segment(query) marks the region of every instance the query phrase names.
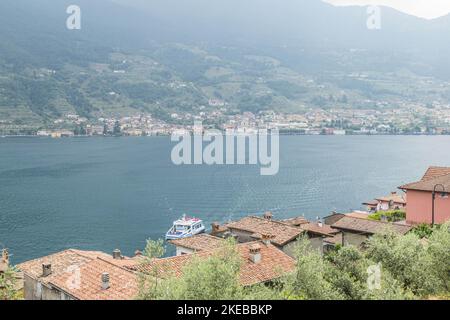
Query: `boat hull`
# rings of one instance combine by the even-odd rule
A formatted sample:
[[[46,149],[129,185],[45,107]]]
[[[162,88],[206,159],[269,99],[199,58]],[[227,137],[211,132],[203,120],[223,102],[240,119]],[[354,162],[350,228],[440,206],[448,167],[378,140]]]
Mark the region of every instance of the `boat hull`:
[[[171,233],[167,233],[165,237],[166,240],[175,240],[179,239],[188,238],[198,234],[204,233],[205,232],[205,228],[203,228],[194,233],[185,233],[179,234]]]

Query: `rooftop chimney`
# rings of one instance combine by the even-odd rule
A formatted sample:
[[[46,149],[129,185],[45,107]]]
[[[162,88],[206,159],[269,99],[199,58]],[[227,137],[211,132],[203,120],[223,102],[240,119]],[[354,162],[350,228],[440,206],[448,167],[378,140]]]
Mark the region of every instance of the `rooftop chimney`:
[[[45,277],[49,276],[52,272],[52,265],[49,263],[46,263],[42,264],[42,276]]]
[[[135,253],[136,258],[138,256],[142,256],[142,252],[140,250],[136,250]]]
[[[318,223],[317,223],[319,227],[323,227],[323,225],[322,221],[318,221]]]
[[[263,216],[264,218],[264,219],[268,220],[272,220],[273,216],[272,212],[268,211],[266,212],[265,212]]]
[[[252,262],[256,264],[257,264],[261,262],[261,248],[259,244],[254,244],[250,246],[249,251],[249,257]]]
[[[113,252],[112,257],[113,255],[113,259],[118,260],[122,259],[121,251],[119,249],[115,249]]]
[[[262,240],[265,245],[269,245],[271,242],[271,240],[275,237],[269,234],[262,234],[261,236]]]
[[[110,277],[109,273],[102,273],[101,277],[102,285],[102,289],[105,290],[109,289],[110,287]]]

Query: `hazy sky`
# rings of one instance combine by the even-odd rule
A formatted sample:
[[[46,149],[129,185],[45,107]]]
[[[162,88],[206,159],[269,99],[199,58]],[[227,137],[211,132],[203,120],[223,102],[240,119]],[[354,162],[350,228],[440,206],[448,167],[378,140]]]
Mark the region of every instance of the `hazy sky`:
[[[323,0],[326,2],[331,3],[337,5],[369,5],[371,4],[387,6],[409,14],[428,19],[436,18],[450,13],[450,0]]]

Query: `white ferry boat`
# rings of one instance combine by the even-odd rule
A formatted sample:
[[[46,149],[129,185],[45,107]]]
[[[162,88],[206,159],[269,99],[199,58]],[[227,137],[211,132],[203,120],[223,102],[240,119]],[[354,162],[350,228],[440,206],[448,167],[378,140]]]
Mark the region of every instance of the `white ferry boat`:
[[[185,238],[198,234],[205,232],[205,227],[202,220],[197,218],[188,217],[184,214],[181,219],[174,221],[172,228],[166,233],[166,240],[171,240]]]

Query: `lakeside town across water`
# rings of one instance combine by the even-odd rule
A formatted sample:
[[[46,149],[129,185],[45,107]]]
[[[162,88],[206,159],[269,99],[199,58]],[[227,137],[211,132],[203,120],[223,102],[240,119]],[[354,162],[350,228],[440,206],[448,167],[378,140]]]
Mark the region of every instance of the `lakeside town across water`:
[[[335,109],[324,110],[320,109],[312,109],[303,113],[295,114],[278,113],[273,111],[262,111],[257,113],[247,112],[240,114],[228,115],[226,109],[204,110],[197,114],[185,113],[173,113],[163,120],[149,113],[144,113],[124,116],[100,117],[96,119],[83,117],[77,114],[65,114],[60,118],[44,125],[28,125],[0,120],[0,136],[50,136],[54,137],[81,136],[108,136],[113,135],[138,136],[169,135],[175,131],[184,129],[191,130],[194,122],[199,121],[203,122],[205,127],[223,130],[239,130],[251,132],[260,129],[278,129],[281,134],[330,135],[343,135],[347,134],[358,135],[442,135],[450,134],[450,106],[417,106],[396,110]],[[215,107],[215,102],[210,102]]]

